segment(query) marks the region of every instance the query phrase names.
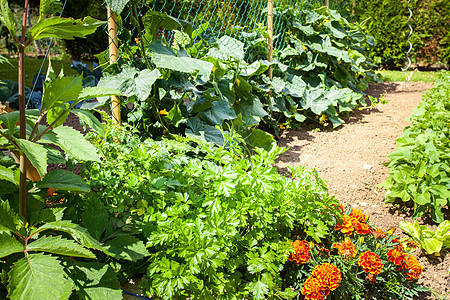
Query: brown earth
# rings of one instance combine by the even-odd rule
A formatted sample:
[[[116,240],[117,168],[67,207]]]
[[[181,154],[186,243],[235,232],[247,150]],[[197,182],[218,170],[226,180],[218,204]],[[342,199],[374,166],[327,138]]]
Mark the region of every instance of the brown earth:
[[[418,105],[424,91],[432,87],[431,83],[409,82],[411,83],[398,82],[373,85],[367,93],[375,98],[382,94],[389,103],[384,105],[379,105],[373,108],[352,112],[346,120],[345,124],[336,129],[313,126],[285,132],[281,137],[278,145],[289,148],[278,160],[277,165],[282,171],[288,165],[303,165],[307,167],[317,169],[319,175],[327,181],[330,194],[334,195],[342,204],[361,209],[370,216],[371,222],[376,226],[386,230],[392,227],[397,227],[400,221],[412,221],[409,212],[400,211],[384,203],[384,189],[374,187],[388,177],[388,169],[382,164],[389,160],[386,156],[396,148],[395,140],[401,136],[404,128],[410,124],[406,119]],[[438,257],[426,257],[417,250],[416,256],[424,267],[423,275],[419,282],[439,295],[443,299],[450,290],[450,253],[445,253]],[[421,298],[428,299],[439,299],[428,294]],[[401,230],[397,229],[397,234],[401,234]]]

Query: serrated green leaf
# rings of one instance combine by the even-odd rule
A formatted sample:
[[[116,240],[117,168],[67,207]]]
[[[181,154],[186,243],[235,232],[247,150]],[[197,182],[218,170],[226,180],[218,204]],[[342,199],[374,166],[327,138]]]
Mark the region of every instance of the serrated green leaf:
[[[37,182],[36,186],[40,188],[53,188],[57,189],[78,192],[89,192],[90,186],[79,176],[71,172],[63,170],[54,170],[45,175],[41,182]]]
[[[0,0],[0,22],[4,24],[9,31],[11,35],[11,36],[16,37],[16,27],[13,13],[9,7],[8,1],[6,0]]]
[[[25,249],[24,245],[17,240],[14,236],[11,236],[6,233],[0,233],[0,258],[7,256],[11,254],[20,252],[24,250],[26,250]]]
[[[55,106],[60,106],[65,103],[72,101],[77,100],[79,95],[83,88],[82,81],[82,75],[74,77],[58,77],[51,81],[44,82],[44,87],[43,96],[42,100],[43,106],[46,110],[50,110]]]
[[[72,109],[71,112],[78,116],[81,121],[82,121],[88,126],[95,132],[101,135],[104,135],[104,130],[103,126],[99,120],[89,111],[82,109]]]
[[[20,148],[24,153],[25,155],[36,169],[42,178],[47,171],[47,152],[43,146],[39,144],[23,139],[15,139],[15,141]]]
[[[14,131],[19,120],[19,111],[15,111],[8,113],[4,114],[0,114],[0,125],[2,122],[7,129],[11,137],[12,136],[14,135]]]
[[[44,135],[44,138],[49,140],[55,144],[61,147],[66,153],[79,160],[88,161],[93,161],[100,162],[98,155],[94,146],[86,140],[80,132],[70,127],[64,126],[59,126],[51,131],[55,134]]]
[[[47,252],[60,255],[80,257],[91,258],[95,258],[94,254],[79,244],[72,240],[65,239],[60,236],[45,236],[38,239],[27,245],[27,251],[38,251]]]
[[[123,95],[123,92],[117,89],[112,88],[95,86],[96,87],[87,87],[83,89],[82,90],[78,96],[78,100],[84,100],[93,98],[109,96],[113,96],[114,95],[119,96]]]
[[[3,167],[5,166],[0,165],[0,180],[5,180],[17,185],[17,183],[15,180],[14,174],[14,170],[9,168]]]
[[[62,8],[62,4],[60,0],[55,0],[57,1],[51,0],[42,0],[40,1],[39,10],[39,14],[40,18],[44,17],[45,15],[49,15],[57,13],[60,13]]]
[[[122,300],[122,292],[118,281],[114,271],[109,265],[94,262],[90,263],[86,262],[77,262],[77,265],[73,269],[70,276],[74,284],[74,287],[81,299],[92,300]]]
[[[86,206],[86,210],[82,213],[82,223],[84,227],[86,227],[89,232],[95,239],[100,240],[100,239],[108,224],[108,220],[109,220],[107,212],[105,206],[99,201],[89,201]]]
[[[47,223],[34,230],[33,232],[40,232],[46,230],[55,230],[65,232],[69,234],[77,241],[82,245],[88,248],[91,248],[103,251],[103,248],[99,242],[90,235],[86,228],[84,228],[67,220],[61,220],[63,221],[58,221]]]
[[[100,21],[92,18],[88,16],[81,20],[77,20],[70,18],[53,17],[46,19],[40,19],[29,31],[29,36],[35,40],[45,38],[53,38],[68,39],[70,40],[76,37],[82,37],[86,36],[95,32],[97,28],[105,23],[105,21]]]
[[[63,293],[63,288],[65,281],[63,268],[55,257],[41,253],[37,254],[29,254],[28,258],[23,258],[13,264],[9,273],[8,297],[12,300],[53,300]]]
[[[10,208],[10,205],[8,201],[4,201],[0,199],[0,230],[5,231],[9,231],[13,232],[18,233],[17,228],[21,223],[19,215]]]
[[[254,297],[254,299],[265,299],[265,293],[266,295],[269,291],[269,289],[267,285],[261,281],[257,281],[249,284],[249,288]]]
[[[143,242],[133,236],[127,235],[129,236],[120,236],[108,241],[104,242],[103,245],[107,250],[108,254],[112,255],[115,259],[124,259],[132,261],[136,261],[150,255],[145,246]]]

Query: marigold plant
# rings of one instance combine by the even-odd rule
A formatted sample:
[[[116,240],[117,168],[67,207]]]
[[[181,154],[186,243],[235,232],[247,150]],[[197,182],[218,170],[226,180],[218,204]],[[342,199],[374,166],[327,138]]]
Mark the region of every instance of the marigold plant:
[[[379,256],[376,254],[370,251],[365,251],[359,256],[358,265],[360,265],[366,273],[370,273],[375,275],[380,274],[383,268],[383,264]]]
[[[340,254],[346,259],[351,258],[349,257],[355,258],[357,252],[355,247],[354,245],[349,238],[346,238],[343,243],[338,243],[333,245],[333,248],[337,248]]]
[[[311,257],[310,254],[310,247],[308,242],[303,240],[302,241],[298,240],[292,243],[292,244],[294,248],[295,252],[290,255],[288,259],[297,263],[298,264],[303,264],[308,262]]]

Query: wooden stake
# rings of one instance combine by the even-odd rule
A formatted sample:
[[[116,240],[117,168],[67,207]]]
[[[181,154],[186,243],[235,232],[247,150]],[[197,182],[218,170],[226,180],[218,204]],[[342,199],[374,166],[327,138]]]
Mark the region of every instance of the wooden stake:
[[[117,25],[117,17],[115,13],[111,11],[109,7],[107,8],[108,16],[108,30],[109,52],[110,64],[116,63],[118,59],[118,48]],[[116,124],[121,124],[120,103],[120,98],[117,96],[111,96],[111,108],[112,112],[113,120]]]
[[[329,8],[329,0],[325,0],[325,5],[328,10]]]

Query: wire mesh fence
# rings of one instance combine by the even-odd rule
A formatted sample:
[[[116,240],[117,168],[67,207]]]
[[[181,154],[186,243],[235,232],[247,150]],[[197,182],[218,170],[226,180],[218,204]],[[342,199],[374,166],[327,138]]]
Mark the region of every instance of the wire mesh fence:
[[[139,43],[139,37],[143,34],[138,24],[141,18],[150,10],[161,13],[190,23],[195,29],[207,24],[208,35],[210,39],[217,39],[225,35],[232,37],[244,43],[246,51],[245,61],[252,62],[252,48],[247,46],[257,39],[264,40],[264,44],[267,48],[267,32],[268,0],[149,0],[144,4],[140,5],[136,3],[127,6],[121,14],[112,20],[110,15],[108,22],[116,25],[117,31],[111,33],[105,25],[110,45],[119,50],[112,59],[105,50],[105,60],[114,62],[126,55],[127,46],[136,47]],[[286,20],[283,16],[286,10],[298,11],[307,8],[318,8],[325,5],[325,0],[273,0],[273,22],[274,48],[280,50],[286,46],[285,37],[287,30]],[[338,11],[344,16],[348,15],[353,5],[355,0],[329,0],[329,8]],[[125,102],[120,105],[131,115],[135,122],[140,122],[141,116],[134,112],[135,106]],[[158,39],[164,38],[169,44],[174,40],[174,31],[165,31],[161,28],[158,34]],[[192,39],[192,45],[196,45],[201,38],[199,34]],[[202,55],[200,51],[190,53],[195,59]],[[115,102],[112,112],[119,103]],[[116,114],[114,119],[118,119]],[[103,5],[107,8],[106,3]]]

